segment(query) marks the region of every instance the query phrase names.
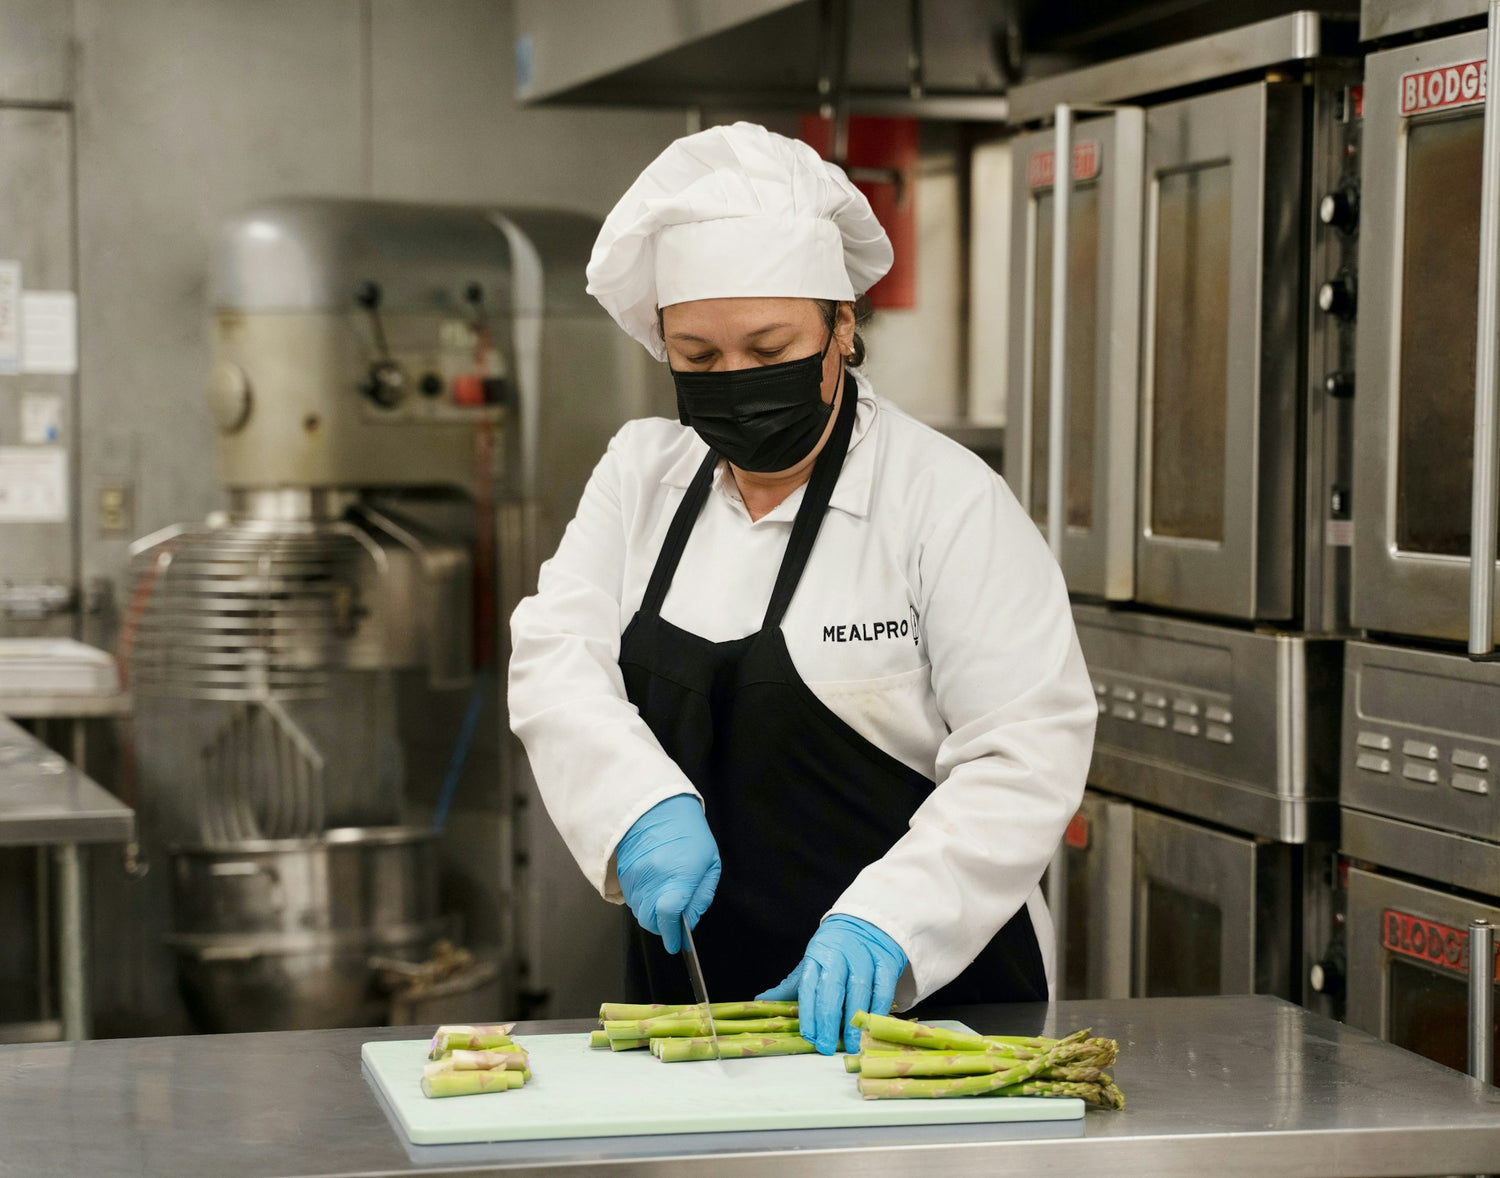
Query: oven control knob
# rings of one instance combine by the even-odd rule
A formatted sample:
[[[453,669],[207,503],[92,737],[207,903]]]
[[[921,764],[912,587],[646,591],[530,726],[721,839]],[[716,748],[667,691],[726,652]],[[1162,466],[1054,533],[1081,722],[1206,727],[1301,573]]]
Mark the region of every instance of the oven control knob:
[[[1333,998],[1340,996],[1344,989],[1344,975],[1342,966],[1335,960],[1316,961],[1309,969],[1309,985],[1314,992]]]
[[[1330,396],[1341,399],[1353,398],[1355,387],[1354,373],[1347,370],[1337,370],[1327,374],[1324,379],[1324,390]]]
[[[1344,187],[1324,195],[1320,201],[1318,209],[1319,219],[1323,224],[1346,233],[1352,232],[1358,224],[1358,196],[1356,190],[1351,187]]]
[[[1318,291],[1317,300],[1321,310],[1342,319],[1353,319],[1355,312],[1355,293],[1353,283],[1349,278],[1340,276],[1324,282]]]

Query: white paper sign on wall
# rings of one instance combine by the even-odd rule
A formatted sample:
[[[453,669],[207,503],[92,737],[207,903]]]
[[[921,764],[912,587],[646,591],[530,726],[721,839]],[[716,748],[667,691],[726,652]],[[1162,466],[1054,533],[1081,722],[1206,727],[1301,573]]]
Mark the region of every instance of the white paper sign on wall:
[[[60,447],[0,446],[0,523],[35,523],[64,522],[69,518],[67,451]]]
[[[25,291],[21,298],[22,371],[35,374],[58,374],[71,375],[77,371],[77,314],[76,295],[69,291]]]
[[[24,445],[54,445],[61,442],[62,398],[53,394],[23,393],[20,400],[21,440]]]

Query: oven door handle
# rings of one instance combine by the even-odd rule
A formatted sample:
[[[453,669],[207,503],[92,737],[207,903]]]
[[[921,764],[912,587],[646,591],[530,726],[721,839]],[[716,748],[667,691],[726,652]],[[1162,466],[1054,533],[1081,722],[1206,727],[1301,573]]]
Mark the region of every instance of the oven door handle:
[[[1469,620],[1469,655],[1478,659],[1495,657],[1494,596],[1497,529],[1497,514],[1500,510],[1500,473],[1497,469],[1497,420],[1500,416],[1500,267],[1500,115],[1495,96],[1497,72],[1500,68],[1500,0],[1490,0],[1487,43],[1488,81],[1484,103],[1480,230],[1471,536]]]

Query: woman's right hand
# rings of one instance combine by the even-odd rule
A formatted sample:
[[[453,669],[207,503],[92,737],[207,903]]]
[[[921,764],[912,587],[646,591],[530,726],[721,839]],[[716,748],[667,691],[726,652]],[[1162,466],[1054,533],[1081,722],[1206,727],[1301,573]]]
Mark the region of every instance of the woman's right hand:
[[[683,793],[660,802],[638,818],[616,847],[616,869],[623,896],[641,927],[662,937],[667,952],[675,954],[681,950],[683,922],[694,928],[712,901],[721,873],[720,854],[697,797]]]

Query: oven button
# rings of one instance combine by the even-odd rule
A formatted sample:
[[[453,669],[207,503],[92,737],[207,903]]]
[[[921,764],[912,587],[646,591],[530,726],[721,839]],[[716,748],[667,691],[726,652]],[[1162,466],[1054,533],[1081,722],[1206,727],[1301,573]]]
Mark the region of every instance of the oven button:
[[[1194,700],[1183,698],[1176,698],[1172,704],[1172,710],[1177,713],[1188,716],[1198,716],[1200,712],[1200,705]]]
[[[1222,725],[1210,723],[1206,729],[1205,735],[1208,740],[1221,744],[1228,745],[1233,743],[1233,734],[1230,729]]]
[[[1402,749],[1404,755],[1431,761],[1437,761],[1439,754],[1437,747],[1427,742],[1416,740],[1405,740]]]
[[[1356,309],[1355,291],[1352,281],[1347,277],[1340,276],[1324,282],[1319,289],[1317,297],[1319,308],[1327,313],[1346,320],[1354,318]]]
[[[1489,784],[1487,779],[1463,773],[1456,773],[1452,776],[1451,783],[1454,788],[1475,794],[1484,795],[1489,792]]]
[[[1486,754],[1479,752],[1460,748],[1453,751],[1451,758],[1454,764],[1464,768],[1484,772],[1490,770],[1490,759]]]
[[[1136,709],[1127,704],[1119,703],[1113,703],[1110,708],[1111,715],[1119,719],[1127,721],[1135,721],[1137,717]]]
[[[1178,733],[1196,737],[1200,732],[1199,724],[1189,717],[1179,715],[1173,719],[1173,730]]]
[[[1351,187],[1345,187],[1324,195],[1320,200],[1318,211],[1319,219],[1323,224],[1346,233],[1351,233],[1358,223],[1358,193]]]
[[[1141,698],[1141,702],[1145,707],[1164,710],[1168,707],[1168,701],[1165,696],[1155,692],[1145,692]]]
[[[1141,714],[1141,722],[1152,727],[1163,729],[1167,726],[1168,718],[1164,712],[1150,708],[1145,708]]]
[[[1373,753],[1361,753],[1357,758],[1356,764],[1359,769],[1382,774],[1390,774],[1391,764],[1389,758]]]
[[[1209,705],[1205,710],[1205,715],[1208,720],[1215,723],[1227,725],[1233,723],[1233,715],[1227,708],[1217,705]]]
[[[1114,698],[1128,702],[1134,702],[1137,698],[1137,691],[1132,687],[1121,685],[1115,685],[1112,690]]]
[[[1099,699],[1097,702],[1098,712],[1101,716],[1108,712],[1108,705],[1105,700]]]
[[[1391,738],[1384,734],[1369,732],[1360,732],[1357,737],[1357,743],[1359,747],[1373,749],[1380,751],[1390,751],[1392,744]]]
[[[1108,684],[1103,681],[1094,681],[1093,687],[1097,696],[1104,696],[1108,694]]]
[[[1419,764],[1407,761],[1403,766],[1403,777],[1412,781],[1434,785],[1439,783],[1439,773],[1436,768],[1428,765]]]

